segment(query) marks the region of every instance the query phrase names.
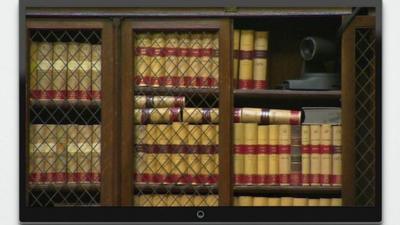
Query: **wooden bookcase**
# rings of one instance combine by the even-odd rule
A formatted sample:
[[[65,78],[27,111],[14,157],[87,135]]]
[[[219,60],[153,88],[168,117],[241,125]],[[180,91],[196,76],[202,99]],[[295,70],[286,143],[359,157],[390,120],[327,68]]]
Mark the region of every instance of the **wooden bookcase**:
[[[301,74],[302,63],[298,51],[299,41],[306,35],[320,35],[335,36],[338,29],[351,13],[349,8],[278,9],[248,9],[237,12],[229,12],[219,9],[193,9],[189,10],[175,9],[70,9],[35,8],[27,10],[26,28],[28,49],[30,44],[29,33],[35,30],[97,30],[101,33],[102,55],[102,98],[100,104],[89,106],[101,109],[101,182],[99,187],[80,185],[75,187],[63,186],[58,190],[73,192],[95,190],[100,191],[100,206],[133,206],[133,193],[135,189],[155,191],[160,193],[185,191],[180,186],[134,185],[133,178],[134,169],[133,160],[134,139],[133,106],[135,93],[154,94],[152,87],[135,87],[133,80],[134,61],[133,46],[136,31],[197,31],[212,31],[217,33],[219,41],[219,75],[218,88],[212,89],[170,88],[158,88],[156,94],[181,95],[217,95],[220,115],[219,127],[219,182],[216,187],[205,189],[195,187],[186,191],[199,193],[211,191],[219,195],[219,206],[232,206],[234,193],[251,194],[292,194],[326,196],[341,196],[345,206],[358,206],[360,189],[357,184],[358,169],[373,170],[368,175],[374,182],[370,183],[367,191],[371,199],[361,201],[368,205],[375,202],[375,189],[381,174],[376,174],[378,143],[374,140],[376,129],[375,121],[376,115],[375,76],[381,75],[375,71],[374,61],[363,66],[370,70],[371,78],[367,81],[372,95],[364,97],[357,91],[360,81],[357,75],[361,71],[355,66],[361,53],[357,53],[358,40],[364,38],[356,32],[368,30],[372,32],[367,48],[371,49],[373,45],[375,16],[356,16],[340,38],[341,54],[338,58],[341,67],[342,89],[337,91],[294,91],[274,89],[284,80],[296,78]],[[233,186],[233,114],[233,107],[244,107],[299,108],[306,106],[338,106],[342,108],[343,144],[343,187],[297,187],[263,186],[259,187]],[[271,48],[269,76],[270,90],[235,90],[232,75],[233,56],[232,51],[233,28],[263,29],[271,32],[270,44]],[[85,105],[57,104],[50,102],[46,106],[30,104],[29,74],[25,74],[26,80],[26,101],[25,135],[29,138],[30,109],[35,106],[51,109],[89,107]],[[373,157],[366,159],[368,165],[358,167],[362,138],[356,135],[373,138],[371,145],[367,150]],[[365,115],[356,107],[368,107],[357,105],[358,100],[368,102],[372,114]],[[369,130],[368,135],[359,130],[362,116],[368,117]],[[28,176],[29,149],[25,149],[27,161],[25,175]],[[28,195],[31,191],[26,181],[26,200],[29,207]],[[368,55],[370,60],[375,60],[374,52]],[[46,190],[47,186],[37,186],[38,189]],[[29,71],[29,52],[26,65]],[[25,145],[29,146],[28,138]]]

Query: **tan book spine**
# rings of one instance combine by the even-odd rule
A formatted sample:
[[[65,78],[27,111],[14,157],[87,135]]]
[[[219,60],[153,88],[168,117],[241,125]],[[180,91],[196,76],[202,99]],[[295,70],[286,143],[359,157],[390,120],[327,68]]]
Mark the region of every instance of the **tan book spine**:
[[[334,186],[341,186],[342,184],[342,145],[341,141],[342,137],[342,133],[341,129],[342,129],[340,125],[336,126],[333,126],[332,135],[333,148],[332,163],[332,169],[331,184]]]
[[[291,162],[290,149],[291,133],[291,129],[290,125],[279,125],[278,149],[279,159],[279,175],[278,179],[279,183],[281,186],[285,185],[289,185],[290,170]]]
[[[253,197],[249,196],[239,196],[238,199],[238,205],[241,206],[253,206]]]
[[[234,108],[234,122],[254,123],[263,124],[286,124],[297,125],[301,123],[301,111],[291,110],[265,109],[267,108]]]
[[[213,35],[210,33],[204,33],[202,36],[201,40],[200,59],[200,64],[201,62],[199,74],[196,78],[196,86],[201,88],[210,87],[211,83],[212,73],[212,62],[213,40]]]
[[[268,109],[256,108],[235,108],[234,111],[234,122],[253,123],[264,124],[268,124],[269,118]]]
[[[92,125],[93,134],[92,135],[92,161],[91,166],[92,164],[92,174],[91,179],[92,183],[97,184],[99,184],[101,180],[101,125]]]
[[[135,125],[134,136],[135,150],[135,154],[134,156],[136,169],[135,167],[134,179],[136,183],[145,183],[149,180],[146,180],[145,174],[146,166],[147,168],[145,157],[146,159],[147,149],[147,142],[149,139],[149,135],[151,135],[146,132],[146,125]]]
[[[53,131],[54,143],[56,143],[55,154],[56,152],[56,161],[54,165],[55,169],[55,173],[53,175],[53,179],[54,183],[58,183],[62,184],[66,183],[67,179],[66,169],[67,167],[67,127],[64,125],[56,125],[53,127]]]
[[[316,207],[316,206],[320,206],[319,203],[320,200],[318,199],[308,199],[308,201],[307,206]]]
[[[39,51],[38,46],[38,42],[32,42],[34,41],[30,42],[30,48],[29,52],[30,62],[29,66],[30,66],[29,86],[30,90],[30,97],[33,99],[39,99],[40,97],[39,87],[38,72],[38,63],[39,65],[38,57]]]
[[[194,206],[200,207],[204,206],[202,207],[206,206],[205,197],[201,195],[195,195],[194,198]]]
[[[214,88],[218,87],[219,79],[219,34],[217,33],[218,34],[213,34],[212,46],[212,50],[211,67],[211,76],[208,80],[208,86],[212,88]]]
[[[187,159],[186,155],[187,155],[188,132],[188,124],[179,122],[172,123],[171,154],[170,158],[171,164],[171,173],[168,175],[167,180],[168,183],[174,183],[181,184],[185,183],[184,176],[187,172],[188,168]]]
[[[185,107],[184,109],[183,107],[182,120],[183,122],[194,123],[218,123],[219,121],[219,109],[217,108],[191,108]]]
[[[198,177],[198,183],[205,184],[210,184],[214,181],[212,181],[212,176],[214,171],[215,163],[215,157],[212,156],[215,154],[213,147],[215,143],[216,133],[216,127],[213,125],[206,124],[202,124],[201,127],[202,134],[201,135],[201,141],[200,156],[200,160],[201,166],[200,173]]]
[[[310,175],[310,126],[308,125],[302,125],[301,132],[301,158],[302,166],[301,164],[302,173],[301,178],[301,182],[303,186],[307,186],[311,184]]]
[[[102,79],[102,46],[99,44],[93,44],[95,45],[91,45],[92,50],[91,61],[91,66],[92,64],[91,71],[92,80],[91,87],[91,97],[92,101],[97,101],[97,102],[101,100]]]
[[[277,197],[269,197],[268,200],[268,206],[273,207],[280,206],[281,204],[281,199]]]
[[[254,40],[254,30],[241,30],[240,35],[240,39],[239,62],[239,89],[252,89],[253,87],[253,62]]]
[[[53,183],[55,182],[54,177],[57,171],[56,172],[57,152],[57,147],[56,142],[57,138],[55,132],[55,125],[50,124],[46,124],[43,128],[43,132],[40,133],[44,136],[44,141],[43,146],[40,147],[41,151],[44,155],[41,170],[44,177],[43,179],[44,183],[48,184]]]
[[[290,181],[290,185],[301,185],[301,175],[302,171],[301,166],[302,162],[301,161],[301,126],[299,125],[292,125],[291,128],[291,142],[290,146],[291,150],[291,156]]]
[[[293,206],[306,206],[308,205],[308,201],[307,198],[293,198]]]
[[[135,98],[134,103],[134,107],[137,108],[159,108],[178,107],[184,107],[185,105],[185,97],[183,96],[152,96],[136,95]]]
[[[159,136],[161,135],[160,133],[160,129],[158,128],[156,124],[147,124],[146,127],[146,134],[145,145],[147,146],[145,155],[144,156],[146,167],[145,171],[143,175],[143,181],[146,183],[154,183],[158,179],[155,175],[155,173],[159,170],[160,166],[159,162],[158,162],[156,157],[157,155],[155,146],[158,145]]]
[[[320,182],[322,186],[329,186],[331,182],[330,181],[330,177],[332,173],[332,126],[329,124],[322,124],[321,127],[321,141],[320,146],[321,162],[320,171],[321,169],[320,176]]]
[[[253,66],[254,88],[257,89],[265,89],[268,87],[267,78],[267,59],[268,43],[269,33],[266,31],[256,31],[254,35],[254,59]]]
[[[164,86],[165,84],[165,58],[164,54],[166,43],[165,37],[164,33],[153,33],[152,35],[151,50],[151,54],[150,52],[151,58],[150,68],[151,72],[151,85],[155,87]]]
[[[67,100],[70,102],[76,102],[79,98],[79,87],[80,79],[79,75],[80,59],[80,53],[79,44],[75,42],[69,42],[68,45],[68,60],[67,81]]]
[[[173,133],[171,125],[167,124],[157,124],[155,129],[159,129],[158,133],[159,135],[157,139],[157,143],[154,147],[154,151],[156,156],[157,166],[155,170],[154,171],[153,182],[156,183],[168,183],[167,181],[167,177],[170,173],[171,175],[172,165],[170,161],[171,157],[169,149],[169,147],[171,143],[171,138]]]
[[[185,80],[185,86],[190,87],[197,87],[196,83],[196,79],[200,74],[199,75],[201,68],[201,59],[200,55],[201,47],[201,34],[199,33],[193,33],[191,36],[190,44],[189,57],[189,66],[187,76]]]
[[[189,124],[188,127],[189,134],[188,139],[188,156],[187,154],[188,172],[186,178],[186,183],[194,184],[198,184],[198,179],[196,179],[200,173],[201,167],[200,159],[200,155],[198,154],[201,142],[202,131],[200,125],[193,125]]]
[[[258,126],[258,135],[257,156],[257,178],[255,182],[257,184],[262,185],[266,185],[268,182],[268,152],[269,136],[268,134],[269,128],[266,124],[262,126]]]
[[[269,154],[268,169],[269,175],[268,184],[271,185],[277,185],[279,182],[278,178],[279,172],[279,162],[278,147],[279,127],[278,125],[269,125],[269,151],[268,149]]]
[[[57,101],[61,101],[65,100],[67,96],[66,92],[67,70],[67,58],[68,48],[67,43],[59,42],[57,42],[53,44],[53,76],[52,89],[54,93],[54,100]]]
[[[233,47],[233,73],[234,87],[237,87],[238,74],[239,64],[239,58],[240,40],[240,30],[234,30]]]
[[[293,206],[293,198],[291,197],[281,197],[280,200],[281,198],[281,202],[280,206]]]
[[[320,198],[319,201],[319,206],[330,206],[331,204],[331,199],[327,198]]]
[[[39,150],[40,145],[44,144],[43,143],[43,139],[40,134],[40,130],[42,129],[43,125],[41,124],[32,124],[30,125],[29,134],[29,183],[33,184],[41,182],[40,181],[40,163],[42,160],[41,154]]]
[[[207,195],[205,200],[206,204],[206,206],[213,207],[219,206],[218,205],[218,196],[216,195]]]
[[[244,154],[245,150],[244,133],[244,123],[234,123],[234,171],[235,183],[236,185],[243,184],[244,182]]]
[[[165,56],[165,86],[168,87],[177,86],[179,85],[178,72],[178,57],[177,53],[179,45],[178,38],[178,34],[176,33],[167,33],[166,35]]]
[[[190,195],[183,194],[185,195],[182,195],[178,197],[179,205],[185,207],[189,207],[194,206],[193,201],[193,200]]]
[[[331,201],[331,206],[342,206],[342,199],[340,198],[332,198]]]
[[[53,44],[49,42],[39,42],[38,45],[38,50],[37,59],[38,63],[37,78],[39,82],[38,83],[38,90],[40,94],[40,95],[39,99],[43,100],[47,100],[55,98],[54,97],[52,90],[53,76]]]
[[[160,123],[181,122],[181,108],[175,107],[172,108],[149,108],[135,109],[134,112],[134,123],[137,124]]]
[[[320,185],[320,177],[321,168],[320,170],[321,164],[320,144],[321,136],[321,126],[319,125],[310,125],[310,178],[310,182],[312,186],[316,186]]]
[[[258,132],[258,128],[256,123],[245,123],[244,126],[244,143],[245,147],[244,158],[244,183],[250,185],[250,184],[254,184],[257,176],[257,144]]]
[[[150,37],[152,37],[147,33],[139,33],[136,36],[135,43],[135,47],[134,70],[134,76],[136,85],[141,86],[150,86],[151,84],[151,72],[152,48],[152,42]]]
[[[68,126],[67,147],[67,179],[68,183],[78,183],[79,179],[78,172],[79,162],[78,164],[79,143],[79,134],[78,125],[74,124],[70,124],[72,125],[66,125]]]
[[[181,87],[185,87],[185,85],[187,86],[190,82],[190,80],[186,80],[189,78],[188,73],[189,67],[190,43],[190,39],[189,34],[185,33],[179,35],[179,48],[177,53],[178,57],[178,67],[177,65],[178,73],[178,84],[177,86]]]
[[[269,124],[284,124],[297,125],[301,124],[301,111],[291,110],[271,109],[269,111]]]
[[[79,97],[80,101],[90,101],[91,91],[91,82],[92,84],[91,75],[91,67],[92,69],[91,60],[91,45],[87,43],[82,43],[78,45],[80,49],[79,52],[79,58],[80,66],[78,67],[79,79]]]
[[[219,168],[219,154],[218,150],[219,144],[219,125],[214,125],[216,130],[216,133],[213,146],[213,156],[212,154],[213,160],[212,160],[214,167],[214,169],[212,174],[210,183],[215,184],[218,182]]]
[[[77,178],[79,183],[90,183],[91,181],[90,174],[91,176],[91,170],[92,164],[91,166],[92,160],[91,162],[92,142],[92,132],[93,134],[92,126],[86,125],[78,125],[78,131],[79,133],[77,137],[78,147],[79,147],[78,154],[78,178]]]
[[[268,198],[266,197],[253,197],[253,202],[252,206],[268,206]]]

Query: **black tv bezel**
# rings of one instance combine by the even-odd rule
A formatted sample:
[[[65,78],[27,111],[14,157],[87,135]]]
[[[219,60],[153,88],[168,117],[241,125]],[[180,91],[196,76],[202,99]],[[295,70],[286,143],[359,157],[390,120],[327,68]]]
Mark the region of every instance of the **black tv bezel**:
[[[89,0],[68,0],[56,1],[34,0],[20,0],[19,27],[19,114],[20,120],[19,130],[20,171],[19,198],[20,221],[24,223],[35,222],[151,222],[155,223],[162,222],[206,222],[211,223],[258,222],[324,222],[347,223],[366,222],[377,223],[381,222],[382,216],[382,129],[381,125],[382,119],[382,8],[382,0],[338,0],[334,1],[312,0],[297,1],[293,0],[271,0],[261,1],[251,0],[245,1],[225,0],[219,1],[205,0],[197,2],[177,0],[171,1],[153,0],[149,1],[141,0],[128,2],[123,0],[98,0],[94,2]],[[26,167],[25,163],[26,137],[25,131],[26,115],[26,92],[25,88],[26,76],[26,26],[25,21],[27,8],[56,7],[227,7],[225,6],[246,7],[374,7],[376,14],[376,117],[376,199],[374,207],[188,207],[177,207],[171,208],[161,207],[72,207],[50,208],[30,207],[26,206]],[[199,211],[204,212],[204,218],[198,218]]]

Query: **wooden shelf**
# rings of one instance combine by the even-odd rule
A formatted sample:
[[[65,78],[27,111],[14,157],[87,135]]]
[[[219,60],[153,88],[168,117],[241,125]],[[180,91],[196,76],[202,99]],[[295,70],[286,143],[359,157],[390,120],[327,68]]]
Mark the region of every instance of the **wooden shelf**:
[[[49,109],[53,109],[57,108],[62,109],[69,109],[73,108],[77,110],[86,109],[84,108],[92,109],[96,109],[101,108],[101,102],[93,101],[79,101],[73,102],[65,100],[61,101],[49,100],[40,100],[32,99],[30,100],[31,104],[31,107],[35,108],[37,107],[41,107],[41,108],[45,107]]]
[[[203,95],[218,95],[220,91],[216,88],[194,88],[168,87],[135,87],[134,90],[135,94],[154,95],[173,95],[171,96],[178,95],[190,96]]]
[[[235,98],[259,98],[271,100],[271,99],[276,100],[282,100],[286,99],[295,100],[312,100],[316,99],[323,100],[332,100],[336,101],[340,100],[341,94],[341,90],[318,91],[288,90],[247,90],[235,89],[234,94]]]
[[[29,189],[32,191],[44,191],[42,190],[51,191],[96,191],[100,191],[100,184],[29,184]]]
[[[326,186],[254,186],[248,186],[243,185],[239,186],[234,186],[234,193],[237,194],[305,194],[326,195],[340,195],[341,193],[341,187]]]
[[[139,192],[147,194],[157,193],[160,194],[167,194],[165,193],[174,194],[183,194],[181,193],[190,194],[198,193],[201,194],[217,194],[218,190],[216,185],[190,185],[158,184],[136,184],[134,187],[134,191],[135,193]]]

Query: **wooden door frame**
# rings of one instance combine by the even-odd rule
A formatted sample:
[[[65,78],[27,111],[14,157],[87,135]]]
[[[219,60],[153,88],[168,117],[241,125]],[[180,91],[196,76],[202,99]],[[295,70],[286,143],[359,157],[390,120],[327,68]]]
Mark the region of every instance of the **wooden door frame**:
[[[356,127],[355,120],[355,115],[356,111],[355,106],[356,101],[355,96],[356,83],[355,76],[355,57],[356,52],[355,48],[356,36],[356,29],[365,28],[375,28],[375,24],[376,20],[375,16],[357,16],[347,28],[343,34],[342,38],[341,55],[342,53],[341,81],[342,95],[341,99],[342,103],[342,174],[343,178],[342,185],[342,197],[344,206],[355,206],[355,161],[356,163],[355,154],[355,135],[356,137],[355,128]]]
[[[52,29],[56,30],[69,29],[97,29],[101,30],[102,50],[102,79],[101,84],[102,88],[101,93],[102,97],[101,102],[101,176],[100,193],[101,197],[100,204],[103,206],[115,206],[119,204],[118,200],[120,187],[119,186],[118,159],[119,159],[117,130],[118,109],[116,104],[118,99],[118,77],[115,68],[116,61],[115,60],[116,51],[114,45],[116,41],[114,33],[115,29],[111,20],[103,19],[85,19],[81,18],[75,19],[64,18],[58,19],[55,23],[54,18],[26,18],[27,51],[28,53],[30,48],[28,35],[30,29]],[[29,74],[25,74],[25,105],[29,106]],[[26,108],[25,112],[26,116],[25,126],[26,136],[29,137],[29,107]],[[25,180],[27,180],[29,162],[27,163],[29,151],[28,147],[25,147],[25,153],[26,157],[25,163],[26,167],[25,174]],[[29,68],[29,52],[27,55],[27,68]],[[24,145],[29,147],[27,137]],[[25,191],[28,186],[26,182]],[[25,71],[28,73],[29,69]]]
[[[232,163],[231,159],[232,143],[232,120],[233,98],[233,86],[231,72],[231,63],[233,59],[231,52],[231,36],[232,28],[230,19],[224,18],[219,19],[197,18],[174,19],[166,18],[142,18],[140,19],[128,19],[123,21],[122,26],[122,65],[121,93],[122,91],[121,102],[122,110],[121,117],[123,126],[121,126],[121,206],[131,206],[133,203],[133,183],[132,176],[134,172],[133,164],[134,160],[133,147],[133,142],[134,132],[133,125],[134,99],[133,70],[133,40],[134,30],[217,30],[219,34],[219,75],[219,118],[225,118],[220,120],[219,124],[220,128],[219,143],[219,178],[218,182],[219,206],[227,206],[231,204],[232,200]]]

